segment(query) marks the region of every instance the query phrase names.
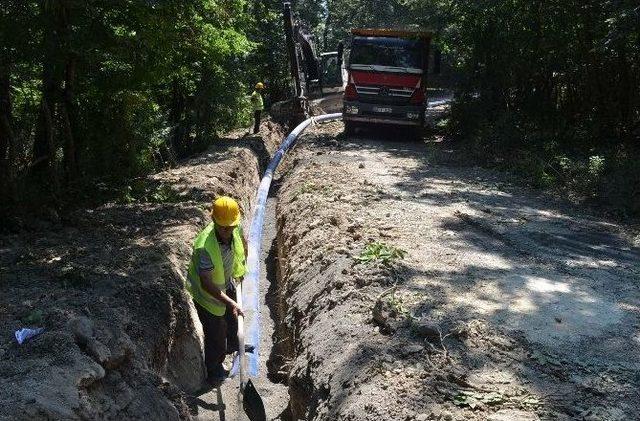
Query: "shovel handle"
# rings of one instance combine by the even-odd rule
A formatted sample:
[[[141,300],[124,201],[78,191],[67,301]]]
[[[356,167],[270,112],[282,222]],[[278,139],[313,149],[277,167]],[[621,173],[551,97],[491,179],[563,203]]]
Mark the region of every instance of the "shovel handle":
[[[237,332],[238,344],[238,359],[239,367],[240,389],[240,393],[242,393],[244,386],[246,382],[245,378],[244,353],[245,355],[244,342],[244,317],[238,313],[238,328]],[[239,282],[236,287],[236,302],[241,309],[242,307],[242,284]]]

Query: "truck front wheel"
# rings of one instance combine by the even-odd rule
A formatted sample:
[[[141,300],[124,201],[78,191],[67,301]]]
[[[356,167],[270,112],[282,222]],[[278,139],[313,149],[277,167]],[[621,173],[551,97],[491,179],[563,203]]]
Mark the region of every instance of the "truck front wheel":
[[[355,134],[356,128],[355,123],[350,121],[344,121],[344,132],[346,136],[352,136]]]
[[[413,141],[422,141],[424,133],[424,130],[422,126],[415,126],[417,127],[412,127],[408,129],[408,135],[410,140]]]

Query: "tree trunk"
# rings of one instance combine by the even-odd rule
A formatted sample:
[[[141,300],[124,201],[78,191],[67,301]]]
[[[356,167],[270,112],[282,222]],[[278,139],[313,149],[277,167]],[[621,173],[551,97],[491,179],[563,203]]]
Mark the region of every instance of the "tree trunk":
[[[76,179],[78,171],[77,166],[77,153],[75,131],[75,120],[74,93],[76,69],[76,58],[74,53],[71,49],[71,25],[70,18],[71,14],[69,1],[59,1],[56,10],[53,10],[56,33],[59,37],[56,47],[60,54],[64,59],[64,71],[64,87],[62,91],[61,103],[59,107],[59,116],[61,127],[61,135],[63,138],[63,158],[65,181],[68,183]]]
[[[56,35],[51,22],[54,17],[44,5],[42,12],[45,23],[44,27],[43,44],[44,56],[42,69],[42,96],[37,129],[33,147],[32,163],[31,172],[36,182],[46,189],[50,186],[55,197],[59,192],[59,185],[55,159],[54,122],[58,84],[56,80],[55,64],[56,50]]]
[[[34,143],[34,158],[32,164],[32,174],[37,178],[39,183],[45,188],[51,187],[53,195],[57,195],[60,191],[60,187],[55,159],[53,112],[48,101],[42,99],[40,106],[40,114],[38,124],[38,130],[36,134],[36,143]],[[36,147],[38,153],[36,156]],[[46,185],[51,182],[50,186]]]
[[[332,17],[331,13],[331,9],[329,9],[327,13],[327,16],[325,20],[325,25],[323,31],[323,50],[325,51],[329,51],[328,46],[328,35]]]
[[[617,87],[619,102],[619,118],[621,133],[616,134],[622,139],[628,136],[631,132],[633,125],[632,94],[633,96],[634,94],[633,84],[631,83],[632,77],[631,73],[629,70],[634,65],[629,61],[627,59],[627,49],[625,43],[619,48],[616,64],[619,74],[619,82]]]
[[[77,57],[74,51],[72,51],[71,14],[71,7],[68,1],[63,1],[59,3],[55,21],[58,33],[60,37],[59,44],[59,48],[66,58],[64,66],[64,89],[62,93],[62,104],[60,108],[60,117],[64,139],[63,158],[66,181],[71,182],[78,178],[78,174],[79,152],[77,142],[77,125],[77,108],[75,105],[75,93],[77,61]]]
[[[75,106],[75,101],[74,92],[76,64],[75,57],[72,56],[67,63],[65,73],[65,85],[63,97],[63,104],[60,110],[65,139],[64,148],[64,157],[65,173],[67,182],[77,179],[78,175],[78,151],[75,134],[76,132],[77,110]]]
[[[10,70],[8,65],[3,65],[0,69],[0,194],[12,200],[15,190],[13,187],[14,180],[12,168],[13,164],[14,146],[14,142],[12,126],[12,106],[10,92]]]
[[[180,81],[175,77],[172,82],[172,97],[171,108],[169,117],[170,123],[173,128],[170,141],[170,147],[173,153],[173,156],[170,164],[175,166],[175,156],[181,158],[185,156],[187,152],[186,141],[186,136],[184,128],[185,98]]]

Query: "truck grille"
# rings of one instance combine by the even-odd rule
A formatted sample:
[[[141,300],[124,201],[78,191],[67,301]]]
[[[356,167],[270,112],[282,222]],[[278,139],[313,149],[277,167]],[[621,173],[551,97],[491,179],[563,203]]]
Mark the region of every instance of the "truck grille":
[[[391,96],[393,96],[409,98],[413,95],[415,89],[409,88],[403,88],[397,89],[393,88],[395,89],[389,89],[389,92]]]
[[[376,87],[358,86],[356,84],[356,89],[358,94],[361,95],[377,95],[379,94],[380,88]]]
[[[414,88],[392,88],[384,86],[382,87],[356,85],[356,90],[359,96],[359,98],[362,102],[388,104],[407,104],[409,101],[415,90]]]

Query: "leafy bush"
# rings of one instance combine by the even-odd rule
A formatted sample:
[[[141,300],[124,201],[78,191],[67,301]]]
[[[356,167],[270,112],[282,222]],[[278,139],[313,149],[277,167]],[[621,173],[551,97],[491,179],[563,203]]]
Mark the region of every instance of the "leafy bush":
[[[127,185],[121,193],[120,200],[121,202],[130,204],[138,202],[147,203],[156,203],[160,204],[165,203],[177,203],[181,201],[181,198],[178,193],[173,189],[171,185],[163,183],[150,183],[144,179],[140,179],[135,181],[132,185]]]
[[[62,206],[92,194],[97,183],[115,186],[126,184],[127,180],[170,165],[215,141],[220,133],[249,121],[250,112],[248,97],[256,80],[261,80],[283,92],[288,81],[286,56],[267,49],[282,43],[280,11],[282,2],[269,1],[261,2],[202,0],[187,2],[172,0],[160,2],[95,2],[7,0],[0,11],[0,178],[0,193],[5,199],[2,206],[17,202],[36,208],[43,202]]]

